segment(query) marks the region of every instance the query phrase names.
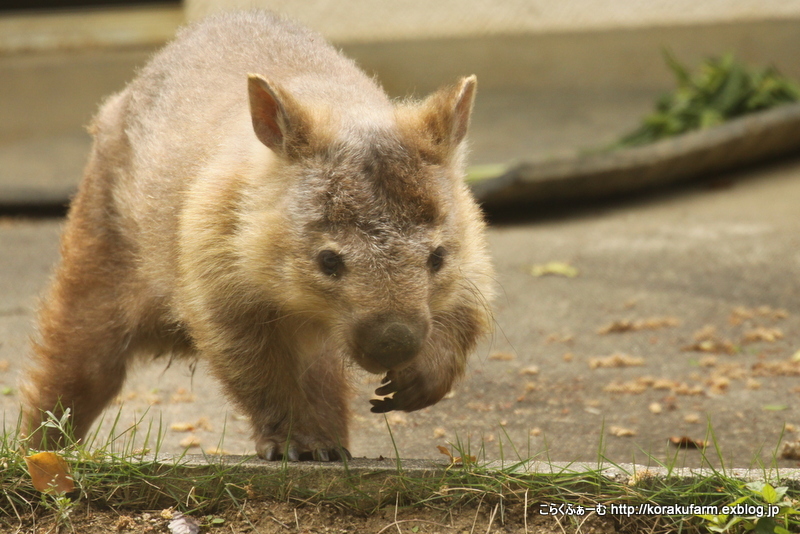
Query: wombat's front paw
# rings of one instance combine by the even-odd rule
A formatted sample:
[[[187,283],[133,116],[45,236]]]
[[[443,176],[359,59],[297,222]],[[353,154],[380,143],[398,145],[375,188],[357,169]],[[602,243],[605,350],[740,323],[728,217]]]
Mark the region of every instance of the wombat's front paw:
[[[372,413],[384,413],[395,410],[399,410],[408,412],[418,410],[434,404],[441,400],[449,390],[450,384],[441,384],[433,383],[429,380],[418,370],[413,367],[409,367],[398,371],[390,370],[383,379],[383,385],[374,391],[376,395],[384,397],[383,399],[370,399]]]
[[[285,459],[289,461],[341,461],[345,459],[351,460],[352,456],[346,448],[338,446],[310,448],[300,445],[293,440],[287,441],[280,441],[269,438],[263,438],[256,441],[256,450],[259,457],[269,461],[277,461]]]

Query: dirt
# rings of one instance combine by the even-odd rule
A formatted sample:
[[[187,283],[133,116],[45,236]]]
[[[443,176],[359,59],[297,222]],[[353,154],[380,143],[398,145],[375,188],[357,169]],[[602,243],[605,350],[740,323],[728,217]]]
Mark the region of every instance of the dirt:
[[[294,504],[274,502],[248,502],[239,509],[213,515],[191,516],[187,519],[169,509],[139,512],[98,510],[83,506],[73,511],[60,527],[52,514],[29,515],[19,519],[0,519],[0,532],[40,534],[72,533],[89,534],[113,533],[172,534],[191,534],[198,532],[213,534],[233,534],[256,533],[263,534],[394,533],[500,533],[562,534],[566,533],[601,534],[638,531],[638,525],[631,523],[622,526],[616,518],[595,516],[592,512],[580,517],[537,515],[535,506],[529,506],[527,517],[522,505],[506,506],[483,503],[458,509],[408,508],[386,507],[368,515],[341,510],[329,505]],[[196,525],[200,530],[192,530],[191,525]]]

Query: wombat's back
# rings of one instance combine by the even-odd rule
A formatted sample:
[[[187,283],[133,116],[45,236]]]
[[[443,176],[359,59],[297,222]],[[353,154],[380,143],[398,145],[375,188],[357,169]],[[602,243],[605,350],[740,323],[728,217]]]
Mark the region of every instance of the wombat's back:
[[[185,178],[192,167],[204,164],[234,136],[239,143],[255,142],[248,108],[247,77],[248,73],[258,73],[280,86],[300,103],[312,108],[334,108],[344,121],[349,116],[357,120],[368,109],[373,112],[391,113],[391,106],[383,91],[350,60],[339,53],[318,34],[291,21],[266,11],[249,11],[217,15],[182,30],[174,41],[156,55],[124,92],[126,131],[135,150],[140,167],[166,169],[178,164],[185,167],[177,172]],[[170,172],[163,179],[176,173]]]

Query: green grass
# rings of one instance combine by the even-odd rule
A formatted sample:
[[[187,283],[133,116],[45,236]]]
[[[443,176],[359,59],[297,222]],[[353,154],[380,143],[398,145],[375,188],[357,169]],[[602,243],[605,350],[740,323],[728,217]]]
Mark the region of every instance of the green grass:
[[[776,467],[762,467],[759,481],[745,482],[730,475],[722,461],[722,453],[710,433],[713,445],[700,454],[713,454],[722,468],[707,467],[702,474],[690,476],[676,470],[677,454],[667,463],[649,460],[663,470],[661,474],[615,464],[603,456],[601,439],[596,465],[566,465],[530,459],[530,443],[524,451],[506,438],[499,461],[487,461],[483,443],[478,446],[458,441],[452,444],[452,456],[463,460],[448,466],[444,455],[442,467],[421,469],[406,465],[399,457],[385,462],[385,468],[363,467],[354,462],[313,469],[290,463],[224,463],[210,456],[203,465],[190,464],[185,457],[158,458],[161,431],[141,423],[121,430],[100,443],[95,435],[86,445],[72,443],[60,452],[69,465],[78,489],[69,495],[40,494],[32,486],[21,451],[26,446],[12,433],[3,436],[0,447],[0,529],[13,528],[29,513],[47,516],[68,525],[71,511],[81,505],[122,510],[153,510],[172,508],[197,515],[241,508],[244,501],[261,500],[295,503],[324,503],[352,513],[371,514],[387,506],[426,508],[445,511],[490,504],[502,512],[513,506],[524,510],[525,516],[552,512],[577,520],[592,512],[612,514],[612,506],[695,506],[693,510],[675,515],[613,515],[622,532],[750,532],[783,534],[800,530],[796,500],[800,495],[799,488],[784,484]],[[775,506],[778,511],[773,518],[759,518],[751,513],[731,514],[711,513],[698,507],[734,505]],[[145,442],[153,444],[150,450],[133,450],[131,443],[139,432],[145,432]],[[49,425],[66,426],[68,421],[50,421]]]

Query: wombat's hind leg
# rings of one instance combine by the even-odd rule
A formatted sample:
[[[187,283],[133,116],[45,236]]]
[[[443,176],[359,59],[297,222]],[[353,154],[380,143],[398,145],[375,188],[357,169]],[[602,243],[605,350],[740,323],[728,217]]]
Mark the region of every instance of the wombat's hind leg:
[[[33,346],[33,354],[21,387],[25,401],[23,431],[28,437],[28,446],[35,448],[46,447],[50,448],[65,444],[64,437],[58,429],[41,426],[48,410],[60,419],[66,409],[70,410],[69,426],[76,440],[84,438],[94,420],[119,392],[125,379],[130,340],[118,299],[120,288],[124,283],[123,271],[109,268],[109,257],[117,253],[109,242],[85,226],[73,225],[67,229],[62,246],[63,259],[57,270],[49,294],[43,303],[38,316],[39,335]]]

